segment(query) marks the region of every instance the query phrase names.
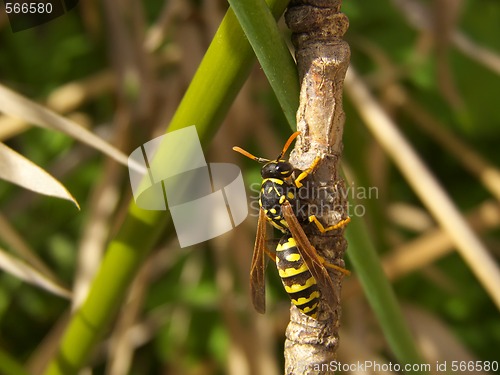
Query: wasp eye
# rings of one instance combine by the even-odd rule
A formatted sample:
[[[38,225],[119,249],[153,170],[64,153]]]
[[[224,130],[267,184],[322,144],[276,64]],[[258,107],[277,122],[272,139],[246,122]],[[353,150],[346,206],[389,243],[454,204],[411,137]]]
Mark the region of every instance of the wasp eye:
[[[285,161],[281,161],[276,164],[276,171],[282,176],[286,177],[290,176],[293,170],[293,168],[290,163],[289,163]]]

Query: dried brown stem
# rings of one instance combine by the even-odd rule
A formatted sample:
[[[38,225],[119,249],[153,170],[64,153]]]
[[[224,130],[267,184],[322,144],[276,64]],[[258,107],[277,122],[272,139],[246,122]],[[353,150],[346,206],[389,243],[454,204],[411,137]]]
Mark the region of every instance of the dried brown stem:
[[[291,2],[286,14],[286,21],[292,31],[301,85],[300,102],[297,118],[297,127],[302,133],[289,160],[299,169],[306,169],[312,162],[316,156],[321,155],[321,163],[312,177],[310,192],[316,192],[307,199],[310,209],[317,208],[314,213],[323,224],[332,225],[347,217],[347,205],[345,195],[340,193],[346,188],[339,172],[340,168],[339,162],[342,150],[342,136],[345,117],[342,107],[343,80],[349,63],[350,51],[346,42],[341,39],[348,27],[347,17],[340,12],[341,1],[313,0],[296,0]],[[290,321],[286,334],[287,338],[285,345],[285,374],[333,374],[327,368],[329,363],[335,359],[338,342],[338,332],[340,313],[340,303],[339,299],[342,276],[336,273],[331,273],[337,296],[337,303],[333,306],[325,306],[321,300],[319,320],[307,317],[292,305]],[[340,229],[321,235],[312,225],[304,228],[314,248],[329,262],[343,266],[343,258],[347,245]]]

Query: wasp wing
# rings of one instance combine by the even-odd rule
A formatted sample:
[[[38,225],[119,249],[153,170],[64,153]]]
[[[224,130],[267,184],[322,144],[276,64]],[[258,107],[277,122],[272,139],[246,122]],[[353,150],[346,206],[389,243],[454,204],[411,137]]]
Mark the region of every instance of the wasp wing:
[[[312,275],[315,278],[322,295],[329,307],[334,306],[338,303],[334,285],[329,274],[323,264],[323,260],[317,253],[315,249],[311,244],[293,211],[291,204],[286,200],[281,206],[282,212],[287,223],[291,233],[297,244],[298,249],[301,256],[304,260]]]
[[[264,314],[266,309],[265,302],[265,248],[266,226],[266,215],[263,209],[260,209],[259,214],[256,237],[250,272],[250,287],[253,304],[257,312]]]

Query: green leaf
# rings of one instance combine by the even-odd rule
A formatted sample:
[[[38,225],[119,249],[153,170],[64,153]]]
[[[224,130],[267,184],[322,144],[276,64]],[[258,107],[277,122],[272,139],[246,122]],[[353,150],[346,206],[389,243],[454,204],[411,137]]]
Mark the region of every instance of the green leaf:
[[[264,71],[292,129],[296,129],[296,114],[299,104],[300,85],[299,85],[297,68],[287,46],[278,29],[274,18],[264,0],[228,0],[239,21]]]

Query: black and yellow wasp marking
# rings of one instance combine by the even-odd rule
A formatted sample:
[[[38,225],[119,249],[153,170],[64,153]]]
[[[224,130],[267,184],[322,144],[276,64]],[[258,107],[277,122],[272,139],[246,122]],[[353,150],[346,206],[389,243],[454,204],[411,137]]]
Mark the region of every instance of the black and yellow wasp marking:
[[[257,157],[238,147],[233,147],[234,150],[252,159],[264,164],[261,171],[262,181],[259,200],[260,207],[256,238],[250,274],[250,284],[253,303],[257,311],[261,313],[265,313],[265,253],[275,261],[285,289],[292,301],[301,312],[317,320],[319,300],[322,295],[328,306],[336,305],[336,290],[325,266],[348,275],[349,271],[343,268],[327,262],[317,253],[304,232],[301,225],[308,221],[313,222],[322,233],[344,227],[351,219],[347,218],[332,226],[325,228],[315,216],[304,217],[298,212],[302,212],[298,191],[303,185],[301,181],[314,171],[320,160],[318,156],[310,167],[303,171],[296,169],[286,160],[282,159],[283,155],[300,132],[294,132],[287,141],[278,157],[274,160]],[[265,247],[266,231],[266,220],[277,229],[284,233],[276,249],[276,253],[269,252]]]

